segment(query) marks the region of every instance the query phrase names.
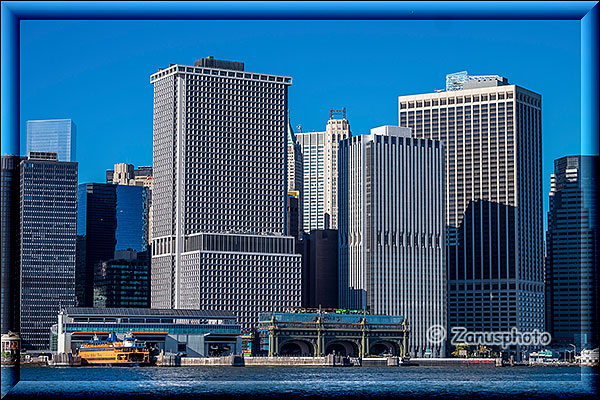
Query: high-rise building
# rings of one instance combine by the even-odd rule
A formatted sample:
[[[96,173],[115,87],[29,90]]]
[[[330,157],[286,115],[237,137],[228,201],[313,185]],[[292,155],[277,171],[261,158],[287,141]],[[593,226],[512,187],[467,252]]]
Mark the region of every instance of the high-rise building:
[[[118,163],[114,165],[114,170],[106,170],[106,184],[113,184],[133,186],[142,186],[148,189],[147,195],[148,201],[148,243],[152,243],[152,229],[153,213],[152,200],[153,178],[153,170],[151,166],[140,166],[136,169],[132,164],[122,163]]]
[[[367,309],[376,314],[401,315],[410,322],[411,336],[409,351],[412,355],[423,356],[428,349],[433,356],[445,355],[445,344],[430,342],[427,337],[427,329],[437,325],[446,328],[445,196],[444,145],[438,140],[411,138],[411,129],[389,126],[372,129],[370,135],[355,136],[341,141],[339,155],[339,218],[339,301],[342,308]]]
[[[136,253],[146,253],[148,249],[147,237],[148,233],[148,188],[137,186],[130,186],[96,183],[83,183],[78,186],[77,251],[77,270],[76,289],[79,306],[91,307],[94,303],[94,281],[99,264],[103,262],[119,258],[119,252],[129,250]],[[148,256],[144,260],[146,269],[150,269]]]
[[[313,230],[308,234],[304,234],[299,246],[302,247],[302,263],[303,267],[302,276],[302,307],[309,308],[338,308],[338,230]]]
[[[298,132],[296,136],[302,152],[303,162],[303,191],[302,195],[303,229],[307,233],[314,229],[337,229],[338,223],[338,150],[340,141],[351,136],[350,126],[346,117],[346,112],[345,108],[341,110],[330,110],[330,118],[327,123],[326,132]]]
[[[137,259],[137,255],[134,251],[130,253],[134,256],[128,259],[121,255],[115,259],[102,262],[96,265],[94,281],[94,297],[93,305],[97,308],[150,308],[150,270],[147,256]]]
[[[243,63],[218,60],[210,57],[195,62],[194,66],[172,65],[150,76],[150,81],[154,86],[154,209],[152,275],[152,307],[233,311],[244,329],[251,328],[261,311],[300,306],[301,259],[294,251],[294,238],[286,236],[287,156],[287,89],[292,83],[292,77],[246,72]]]
[[[1,274],[2,280],[1,285],[1,335],[10,332],[18,332],[20,327],[19,320],[19,258],[20,178],[20,161],[26,158],[18,156],[9,155],[1,157],[1,178],[0,185],[1,216],[0,223],[1,245]]]
[[[136,169],[132,164],[122,163],[118,163],[114,165],[114,170],[106,170],[106,184],[115,184],[133,186],[143,186],[152,189],[152,176],[153,174],[151,166],[140,166]]]
[[[55,323],[57,314],[61,308],[75,306],[76,229],[77,225],[77,162],[58,162],[56,153],[46,153],[30,152],[28,159],[21,161],[20,166],[20,316],[22,348],[32,350],[48,350],[50,346],[50,328]]]
[[[296,231],[288,234],[298,238],[302,230],[302,219],[303,215],[302,211],[303,201],[302,203],[303,189],[303,171],[302,152],[292,128],[288,111],[287,132],[287,166],[288,192],[297,192],[296,196],[298,205],[297,221],[293,223],[296,224]]]
[[[76,161],[76,124],[70,119],[53,119],[51,120],[29,120],[26,124],[26,147],[27,153],[32,152],[54,152],[58,154],[58,161],[72,162]]]
[[[288,191],[287,202],[286,201],[287,213],[287,223],[286,236],[293,236],[297,241],[300,237],[299,216],[299,196],[300,198],[299,191],[293,190],[295,191]]]
[[[446,91],[399,97],[399,125],[412,128],[414,137],[441,140],[446,144],[446,214],[448,249],[448,263],[449,327],[463,327],[472,331],[507,331],[514,327],[522,331],[544,328],[544,302],[541,138],[541,95],[509,83],[507,79],[496,75],[486,76],[470,76],[465,72],[447,75]],[[485,201],[473,206],[472,211],[468,211],[471,203],[478,200]],[[471,236],[474,232],[485,233]]]
[[[549,197],[548,230],[546,240],[546,273],[547,329],[556,343],[565,345],[574,344],[578,347],[588,345],[598,346],[598,239],[598,181],[597,174],[599,163],[599,156],[568,156],[555,160]]]

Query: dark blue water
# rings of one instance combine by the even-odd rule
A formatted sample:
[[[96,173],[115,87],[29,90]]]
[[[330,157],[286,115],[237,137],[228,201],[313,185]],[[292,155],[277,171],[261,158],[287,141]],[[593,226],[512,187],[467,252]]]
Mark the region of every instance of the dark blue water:
[[[355,397],[378,398],[478,398],[482,399],[501,398],[535,399],[558,398],[593,398],[597,392],[595,381],[596,371],[588,368],[570,367],[454,367],[195,367],[21,367],[21,380],[5,399],[38,398],[100,398],[104,399],[123,398],[157,399],[170,398],[261,398],[265,397],[290,399],[320,397],[343,398]]]

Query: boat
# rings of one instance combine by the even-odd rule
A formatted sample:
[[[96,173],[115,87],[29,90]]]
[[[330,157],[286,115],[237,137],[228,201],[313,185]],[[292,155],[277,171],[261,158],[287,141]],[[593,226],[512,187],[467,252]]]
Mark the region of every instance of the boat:
[[[82,365],[128,365],[133,366],[149,364],[149,349],[146,347],[145,342],[141,342],[134,338],[131,333],[126,334],[123,340],[119,340],[114,332],[111,332],[106,340],[99,340],[95,334],[93,340],[83,345],[79,348],[78,355],[81,357]]]

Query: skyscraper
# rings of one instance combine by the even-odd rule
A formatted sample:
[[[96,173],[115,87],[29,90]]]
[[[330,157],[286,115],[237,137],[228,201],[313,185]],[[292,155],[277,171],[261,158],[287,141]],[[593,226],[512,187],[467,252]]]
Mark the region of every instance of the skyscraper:
[[[55,119],[51,120],[29,120],[26,124],[26,146],[27,152],[54,152],[58,154],[58,161],[72,162],[76,161],[76,124],[70,119]]]
[[[1,318],[1,333],[18,332],[20,327],[18,305],[19,307],[19,234],[20,202],[20,162],[25,158],[18,156],[9,155],[1,157],[1,180],[0,195],[2,216],[0,220],[1,244],[1,274],[2,280],[1,301],[2,307]]]
[[[152,200],[153,178],[153,170],[152,166],[140,166],[136,169],[132,164],[122,163],[118,163],[114,165],[114,170],[106,170],[106,184],[113,184],[133,186],[142,186],[147,188],[148,212],[148,243],[152,243],[152,229],[153,213]]]
[[[339,218],[339,299],[341,308],[367,309],[376,314],[401,315],[410,321],[411,331],[410,348],[406,349],[413,355],[422,356],[427,350],[439,357],[445,354],[445,343],[430,343],[425,332],[434,325],[446,326],[445,205],[444,147],[442,141],[412,138],[410,129],[390,126],[372,129],[370,135],[355,136],[341,141],[339,155]]]
[[[546,257],[547,329],[556,343],[561,343],[565,346],[574,343],[577,347],[587,344],[598,345],[598,239],[598,181],[597,174],[599,163],[599,156],[568,156],[555,160],[549,197],[548,228],[546,243],[547,249]]]
[[[107,184],[99,183],[83,183],[78,186],[77,251],[77,274],[76,285],[77,297],[79,306],[90,307],[94,304],[94,280],[100,263],[119,258],[118,252],[129,250],[139,254],[147,252],[148,248],[147,238],[148,232],[148,202],[147,197],[148,189],[144,187]],[[145,263],[146,269],[150,269],[148,255],[141,256],[140,262]]]
[[[303,204],[302,200],[303,194],[303,169],[302,152],[292,128],[288,111],[287,132],[287,176],[288,194],[295,191],[294,195],[298,204],[297,210],[298,208],[297,218],[293,223],[295,231],[288,234],[293,236],[299,237],[303,229],[302,219],[303,217],[302,208]]]
[[[146,308],[150,307],[150,267],[146,255],[139,258],[135,255],[136,258],[127,259],[122,256],[117,256],[116,259],[101,262],[96,265],[94,280],[94,297],[93,305],[97,308]]]
[[[153,170],[151,166],[140,166],[136,169],[132,164],[122,163],[118,163],[114,165],[114,170],[106,170],[106,183],[134,186],[143,186],[152,189],[152,178]]]
[[[414,137],[436,139],[444,142],[446,150],[446,220],[448,232],[449,327],[464,327],[473,331],[506,331],[513,327],[523,331],[544,330],[543,235],[541,180],[541,95],[518,86],[509,84],[507,79],[496,75],[484,76],[470,76],[465,72],[447,75],[446,91],[399,97],[399,125],[412,128]],[[475,203],[469,212],[470,205],[477,200],[484,201]]]
[[[337,110],[331,109],[325,132],[300,132],[295,135],[302,151],[303,163],[303,192],[302,199],[303,223],[304,231],[308,233],[314,229],[337,229],[338,221],[338,159],[339,141],[352,136],[345,109]]]
[[[304,235],[299,245],[302,249],[303,274],[302,279],[302,306],[308,308],[338,308],[338,230],[314,230],[309,233]]]
[[[286,237],[287,153],[286,127],[287,121],[287,89],[292,83],[292,77],[246,72],[243,63],[218,60],[211,57],[195,61],[194,66],[172,65],[150,76],[150,81],[154,86],[154,208],[152,276],[152,308],[188,308],[210,310],[231,310],[245,329],[250,328],[261,311],[300,305],[300,283],[301,259],[294,251],[294,237]]]
[[[28,159],[20,162],[20,191],[20,291],[21,295],[20,312],[22,347],[31,350],[48,350],[50,346],[50,327],[56,323],[56,317],[61,307],[75,307],[75,278],[77,203],[77,162],[58,162],[56,153],[45,153],[31,152]]]

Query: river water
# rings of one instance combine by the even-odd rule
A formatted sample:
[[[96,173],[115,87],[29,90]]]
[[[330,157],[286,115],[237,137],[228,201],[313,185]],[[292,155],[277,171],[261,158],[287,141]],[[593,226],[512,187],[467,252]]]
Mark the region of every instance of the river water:
[[[590,368],[568,367],[473,367],[463,366],[439,367],[193,367],[21,367],[21,380],[4,399],[39,398],[100,398],[105,399],[122,398],[151,399],[184,398],[306,398],[322,397],[339,398],[361,397],[368,398],[437,398],[441,399],[456,398],[486,399],[501,398],[536,399],[559,398],[592,398],[597,394],[596,371]]]

